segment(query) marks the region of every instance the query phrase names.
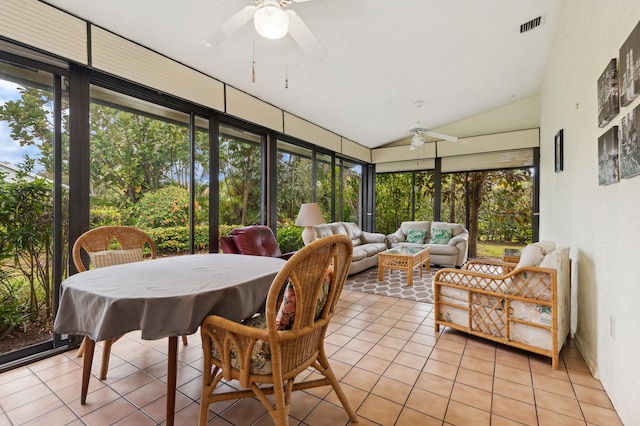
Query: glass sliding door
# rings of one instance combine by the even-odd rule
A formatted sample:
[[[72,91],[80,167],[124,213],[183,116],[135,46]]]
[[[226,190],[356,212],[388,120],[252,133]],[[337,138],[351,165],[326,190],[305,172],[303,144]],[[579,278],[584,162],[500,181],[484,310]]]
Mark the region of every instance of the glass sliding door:
[[[353,222],[360,225],[361,219],[361,211],[362,169],[362,165],[346,160],[340,160],[340,191],[341,195],[340,200],[341,204],[340,217],[340,221]]]
[[[377,174],[376,179],[376,231],[388,234],[395,232],[403,221],[408,221],[413,220],[413,208],[414,192],[412,186],[413,176],[413,172],[402,172],[400,173],[391,173]]]
[[[314,188],[313,177],[312,150],[288,143],[279,140],[277,144],[278,150],[277,159],[277,189],[278,223],[293,223],[297,217],[301,204],[313,202],[313,188]]]
[[[196,213],[192,218],[191,205],[191,163],[190,118],[187,114],[93,85],[91,89],[90,120],[90,228],[105,225],[122,225],[138,227],[150,235],[157,245],[159,256],[191,253],[190,225],[201,217]]]
[[[60,344],[59,336],[53,334],[52,327],[60,281],[65,277],[66,245],[65,238],[68,232],[68,126],[68,81],[67,77],[40,69],[38,64],[31,61],[20,63],[0,60],[0,365],[53,348]]]
[[[321,153],[316,153],[316,160],[315,164],[316,176],[315,186],[316,196],[315,201],[319,206],[325,220],[328,223],[332,221],[332,213],[334,210],[334,197],[336,192],[334,187],[335,183],[335,178],[332,173],[333,169],[332,164],[332,157],[329,155]]]
[[[219,154],[219,195],[220,203],[219,214],[221,234],[223,234],[228,230],[239,226],[263,223],[264,212],[263,183],[263,136],[235,127],[224,125],[220,127]]]

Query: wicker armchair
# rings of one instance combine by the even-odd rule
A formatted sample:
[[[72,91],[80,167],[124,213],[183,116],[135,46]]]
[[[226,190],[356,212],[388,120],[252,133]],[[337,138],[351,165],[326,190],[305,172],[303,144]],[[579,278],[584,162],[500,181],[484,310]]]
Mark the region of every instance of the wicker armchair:
[[[135,228],[124,226],[103,226],[88,231],[81,235],[74,244],[72,251],[72,256],[75,267],[80,272],[86,271],[91,265],[95,268],[134,262],[143,261],[145,257],[145,246],[150,253],[148,258],[156,258],[157,250],[154,241],[144,232]],[[105,340],[103,344],[102,363],[100,373],[100,380],[105,380],[107,372],[112,344],[119,338]],[[78,357],[84,356],[85,341],[84,338],[78,353]],[[182,336],[183,344],[187,344],[187,336]],[[88,257],[86,265],[83,257]]]
[[[555,248],[555,243],[552,248],[540,253],[541,258],[531,265],[523,258],[519,264],[477,259],[467,262],[462,269],[444,268],[435,273],[433,282],[434,298],[435,332],[442,325],[480,337],[549,357],[553,368],[558,368],[560,351],[570,331],[570,263],[568,246]],[[541,249],[540,242],[527,246],[526,250],[532,252]]]
[[[266,313],[257,315],[240,323],[234,322],[215,315],[208,316],[201,325],[202,344],[204,355],[204,369],[199,425],[206,425],[209,404],[219,401],[256,396],[268,410],[276,425],[288,425],[292,391],[331,384],[351,421],[356,422],[357,418],[340,386],[327,358],[324,347],[325,335],[347,276],[352,256],[352,241],[345,235],[336,235],[317,240],[299,250],[288,261],[274,279],[266,300]],[[296,377],[312,366],[323,378],[312,380],[296,381]],[[227,392],[215,388],[223,381],[237,380],[243,389]],[[266,395],[274,395],[271,403]]]

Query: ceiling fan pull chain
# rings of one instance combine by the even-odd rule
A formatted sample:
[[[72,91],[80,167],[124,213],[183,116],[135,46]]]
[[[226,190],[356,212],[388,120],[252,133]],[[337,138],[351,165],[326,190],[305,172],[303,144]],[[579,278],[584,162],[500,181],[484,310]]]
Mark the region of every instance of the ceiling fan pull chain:
[[[253,43],[253,49],[252,68],[252,82],[255,83],[256,79],[256,74],[255,69],[256,65],[255,54],[255,40]]]

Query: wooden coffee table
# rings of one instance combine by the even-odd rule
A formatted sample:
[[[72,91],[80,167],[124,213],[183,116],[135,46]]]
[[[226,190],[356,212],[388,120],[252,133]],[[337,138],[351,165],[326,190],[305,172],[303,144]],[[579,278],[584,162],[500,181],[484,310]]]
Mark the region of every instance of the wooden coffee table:
[[[413,268],[419,267],[421,278],[423,275],[423,265],[429,267],[430,255],[429,247],[409,246],[401,245],[382,252],[378,254],[378,280],[383,281],[384,268],[391,269],[404,270],[407,274],[407,285],[413,285]]]

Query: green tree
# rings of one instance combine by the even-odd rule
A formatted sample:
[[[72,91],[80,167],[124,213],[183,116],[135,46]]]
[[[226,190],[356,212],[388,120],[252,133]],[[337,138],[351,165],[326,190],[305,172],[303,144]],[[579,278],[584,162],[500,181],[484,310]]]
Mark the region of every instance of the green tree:
[[[46,317],[52,317],[52,279],[50,266],[53,253],[53,185],[45,179],[32,174],[34,161],[28,158],[20,166],[20,170],[14,180],[6,180],[6,174],[0,172],[0,224],[0,245],[2,256],[13,260],[3,262],[3,267],[11,267],[19,271],[29,284],[29,311],[31,316],[35,317],[39,315],[40,309],[44,306]],[[38,296],[41,292],[45,295],[40,300]]]
[[[227,137],[222,137],[220,141],[220,222],[227,224],[253,224],[260,223],[261,219],[261,154],[260,145]]]

